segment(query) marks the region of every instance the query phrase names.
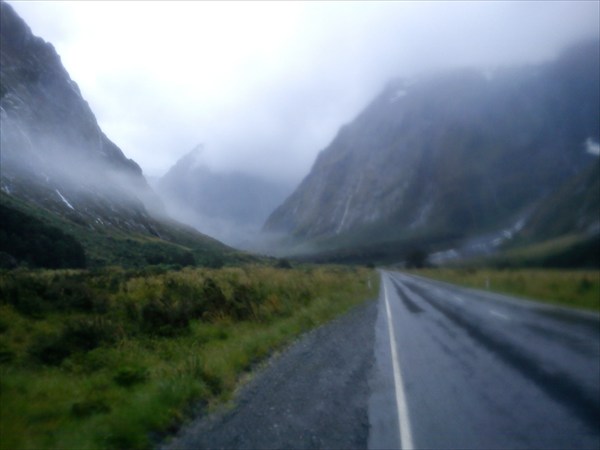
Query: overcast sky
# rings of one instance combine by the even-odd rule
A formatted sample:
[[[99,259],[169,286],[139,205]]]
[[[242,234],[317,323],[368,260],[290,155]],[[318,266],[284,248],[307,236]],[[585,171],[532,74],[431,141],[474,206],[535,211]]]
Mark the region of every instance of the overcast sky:
[[[297,183],[309,170],[318,152],[328,145],[341,125],[352,120],[391,78],[459,66],[492,66],[540,62],[553,58],[565,44],[599,33],[599,1],[465,2],[341,2],[248,2],[102,1],[96,2],[8,1],[35,33],[54,45],[72,79],[77,82],[104,132],[131,158],[137,161],[147,175],[159,176],[200,142],[206,147],[202,158],[214,169],[240,170]]]

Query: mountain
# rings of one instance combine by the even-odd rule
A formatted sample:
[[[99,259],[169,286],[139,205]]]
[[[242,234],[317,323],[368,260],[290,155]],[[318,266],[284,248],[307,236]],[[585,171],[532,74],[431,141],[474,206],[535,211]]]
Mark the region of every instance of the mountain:
[[[568,181],[551,195],[539,204],[520,233],[520,238],[529,239],[536,241],[555,238],[569,234],[581,234],[590,235],[600,233],[600,164],[595,163]]]
[[[156,184],[156,190],[164,201],[172,215],[180,220],[193,226],[199,230],[236,247],[253,247],[261,227],[270,213],[280,204],[291,191],[289,187],[241,172],[217,172],[202,163],[202,146],[198,146],[178,161]]]
[[[0,183],[3,218],[0,228],[0,249],[4,260],[16,260],[36,265],[41,251],[62,253],[56,248],[52,251],[53,236],[66,235],[66,240],[75,239],[85,250],[86,262],[79,261],[75,266],[88,265],[95,266],[109,263],[141,265],[150,262],[201,262],[220,258],[231,250],[222,244],[168,218],[158,197],[148,185],[139,166],[125,155],[101,130],[94,115],[75,82],[70,78],[53,46],[32,34],[30,29],[8,4],[0,1],[0,160],[1,166]],[[51,266],[74,265],[58,259]],[[20,222],[27,223],[29,228],[14,226]],[[26,229],[38,231],[34,236],[28,235]]]
[[[496,265],[513,265],[520,261],[531,265],[557,267],[600,267],[600,164],[596,163],[568,181],[538,205],[523,228],[508,245],[505,252],[493,258]]]
[[[513,235],[521,229],[537,206],[563,185],[597,163],[599,159],[585,150],[600,141],[599,41],[595,40],[575,45],[565,50],[555,61],[541,65],[482,71],[471,69],[453,71],[412,80],[398,79],[391,82],[354,121],[342,127],[330,145],[320,153],[310,172],[295,191],[267,220],[263,231],[285,233],[289,251],[318,253],[326,259],[348,260],[357,259],[394,260],[417,247],[431,251],[453,248],[479,236],[492,236],[507,230]]]

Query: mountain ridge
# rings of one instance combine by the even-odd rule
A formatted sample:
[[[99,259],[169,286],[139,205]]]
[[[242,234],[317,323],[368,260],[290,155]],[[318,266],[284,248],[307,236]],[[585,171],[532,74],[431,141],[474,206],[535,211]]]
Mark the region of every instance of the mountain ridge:
[[[223,244],[169,218],[159,198],[149,186],[138,164],[127,157],[101,130],[89,105],[83,98],[77,85],[70,77],[53,46],[33,34],[30,28],[5,1],[0,1],[0,165],[0,200],[7,214],[16,217],[26,214],[37,229],[58,236],[53,230],[59,229],[76,239],[84,246],[89,266],[109,264],[140,265],[153,261],[159,263],[226,261],[235,252]],[[3,246],[0,251],[8,254],[11,238],[25,244],[29,241],[5,220],[1,224]],[[11,249],[30,261],[35,261],[31,254],[33,249],[18,251]]]
[[[310,172],[287,200],[274,211],[265,224],[263,231],[286,233],[290,253],[311,246],[310,252],[369,252],[367,248],[405,242],[400,254],[419,236],[435,250],[470,236],[511,227],[525,217],[534,206],[562,184],[598,160],[585,152],[585,143],[600,141],[598,40],[593,40],[568,48],[557,60],[542,65],[501,69],[493,73],[470,69],[442,73],[416,80],[395,79],[350,123],[342,127],[329,146],[319,154]]]

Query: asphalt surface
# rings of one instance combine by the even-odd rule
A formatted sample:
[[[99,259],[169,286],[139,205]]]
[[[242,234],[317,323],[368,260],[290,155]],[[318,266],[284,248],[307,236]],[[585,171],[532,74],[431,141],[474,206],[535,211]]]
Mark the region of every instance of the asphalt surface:
[[[382,272],[382,282],[378,300],[369,302],[327,325],[305,335],[285,352],[271,360],[238,395],[234,409],[198,419],[183,429],[164,449],[239,448],[321,448],[344,449],[358,448],[541,449],[600,448],[600,320],[598,315],[575,312],[480,291],[475,291],[393,272]]]
[[[404,406],[408,416],[405,420],[403,434],[399,433],[398,402],[379,403],[377,408],[370,408],[370,418],[373,424],[369,444],[370,448],[476,448],[487,449],[600,448],[600,322],[597,316],[553,308],[483,292],[472,291],[391,272],[383,272],[381,298],[387,296],[402,383],[390,383],[390,367],[381,363],[381,355],[390,351],[379,350],[377,376],[403,393]],[[377,343],[389,345],[389,329],[379,318]]]

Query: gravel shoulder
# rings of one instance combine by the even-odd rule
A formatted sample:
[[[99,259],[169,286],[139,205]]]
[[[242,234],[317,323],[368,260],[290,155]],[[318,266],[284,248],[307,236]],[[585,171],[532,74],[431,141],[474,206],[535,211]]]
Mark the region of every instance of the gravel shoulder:
[[[366,448],[369,431],[368,405],[369,395],[369,380],[374,362],[373,352],[377,306],[376,300],[371,300],[331,322],[304,335],[285,351],[271,359],[236,396],[234,408],[207,416],[200,417],[182,429],[175,438],[162,446],[160,450],[219,448],[253,449]]]

